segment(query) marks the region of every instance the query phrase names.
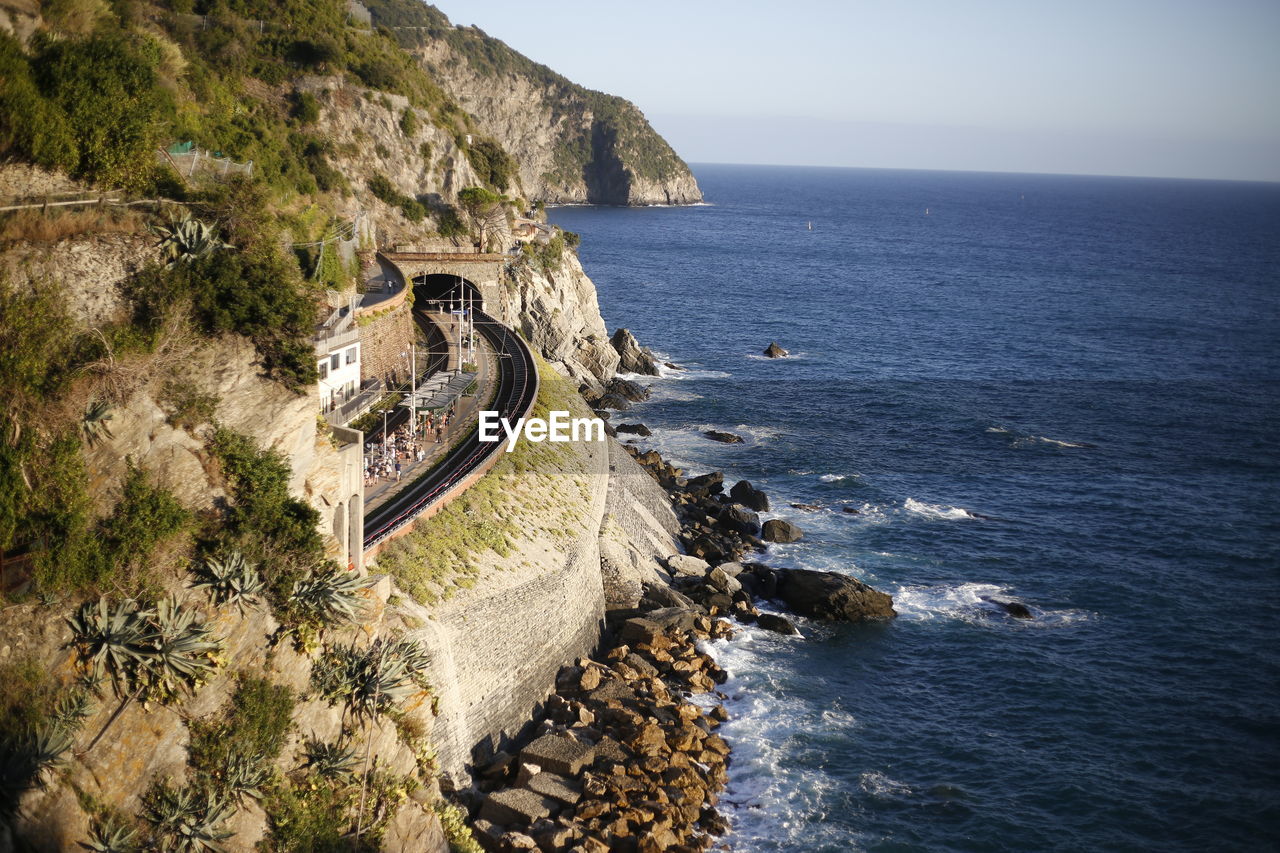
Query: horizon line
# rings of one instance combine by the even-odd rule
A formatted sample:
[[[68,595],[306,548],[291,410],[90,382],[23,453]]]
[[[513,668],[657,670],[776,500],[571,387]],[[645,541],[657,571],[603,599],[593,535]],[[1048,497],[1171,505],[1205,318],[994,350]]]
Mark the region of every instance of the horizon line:
[[[735,166],[773,168],[818,169],[834,169],[867,171],[943,173],[997,175],[1014,175],[1056,177],[1086,177],[1143,180],[1185,181],[1271,185],[1280,184],[1280,178],[1244,178],[1198,177],[1160,175],[1109,174],[1080,172],[1055,172],[1041,171],[908,167],[770,163],[718,162],[703,160],[693,161],[685,160],[685,164],[691,169],[694,165],[713,166]]]

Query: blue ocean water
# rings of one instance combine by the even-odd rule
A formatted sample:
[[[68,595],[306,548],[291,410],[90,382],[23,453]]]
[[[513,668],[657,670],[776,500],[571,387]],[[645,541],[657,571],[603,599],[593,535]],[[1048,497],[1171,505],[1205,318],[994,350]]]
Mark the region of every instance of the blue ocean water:
[[[766,517],[789,517],[807,532],[802,543],[771,548],[766,563],[845,571],[893,594],[900,617],[886,626],[802,624],[802,640],[749,629],[714,650],[731,672],[727,736],[735,750],[727,806],[735,851],[1261,850],[1280,841],[1280,186],[1134,179],[707,165],[694,168],[710,206],[639,209],[558,208],[550,218],[583,236],[580,253],[610,329],[622,325],[685,369],[656,380],[653,399],[614,421],[642,420],[655,431],[648,443],[694,474],[716,468],[765,488],[774,503]],[[1009,618],[988,596],[1018,599],[1033,609],[1033,621]],[[718,445],[700,434],[710,426],[741,434],[742,445]],[[790,359],[767,360],[759,353],[773,339],[792,352]]]

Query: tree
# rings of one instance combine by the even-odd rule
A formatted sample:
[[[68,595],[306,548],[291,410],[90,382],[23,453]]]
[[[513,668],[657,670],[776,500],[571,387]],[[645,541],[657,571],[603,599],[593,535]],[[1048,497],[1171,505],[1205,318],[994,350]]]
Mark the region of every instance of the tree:
[[[505,196],[483,187],[472,187],[463,188],[458,194],[458,201],[482,250],[486,243],[486,236],[492,236],[505,222],[505,205],[510,201]]]

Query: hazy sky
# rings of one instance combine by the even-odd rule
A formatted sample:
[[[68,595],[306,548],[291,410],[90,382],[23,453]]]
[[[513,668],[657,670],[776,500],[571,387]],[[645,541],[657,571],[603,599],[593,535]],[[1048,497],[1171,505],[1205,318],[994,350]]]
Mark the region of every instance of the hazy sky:
[[[768,3],[749,0],[650,0],[626,3],[577,0],[539,2],[442,0],[435,4],[457,24],[473,24],[583,85],[633,100],[687,161],[1209,177],[1280,180],[1280,0],[1038,0],[967,2],[960,0],[801,0]]]

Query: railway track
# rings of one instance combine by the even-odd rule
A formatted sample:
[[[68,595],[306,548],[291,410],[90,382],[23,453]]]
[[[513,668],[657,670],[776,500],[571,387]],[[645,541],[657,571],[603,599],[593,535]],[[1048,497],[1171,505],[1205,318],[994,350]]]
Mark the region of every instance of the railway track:
[[[363,546],[366,551],[387,539],[418,516],[438,503],[457,485],[504,450],[503,442],[479,442],[477,427],[473,426],[467,436],[434,467],[396,495],[366,514],[364,520],[365,536]],[[499,381],[492,408],[513,421],[528,414],[537,395],[538,377],[532,354],[527,345],[508,328],[483,312],[475,311],[475,327],[489,342],[497,356]],[[396,424],[408,417],[408,411],[396,412]]]

